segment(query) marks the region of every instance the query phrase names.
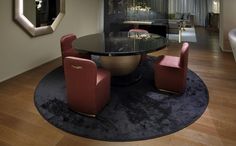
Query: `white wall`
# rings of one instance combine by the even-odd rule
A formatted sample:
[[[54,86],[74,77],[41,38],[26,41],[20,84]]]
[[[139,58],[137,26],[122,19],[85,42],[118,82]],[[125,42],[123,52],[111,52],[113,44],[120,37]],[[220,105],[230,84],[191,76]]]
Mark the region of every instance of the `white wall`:
[[[220,46],[223,51],[230,51],[232,50],[230,46],[228,37],[228,33],[231,29],[236,28],[236,0],[221,0],[221,5],[220,24]]]
[[[102,31],[101,26],[102,23],[100,19],[101,12],[101,5],[100,0],[66,0],[66,13],[62,21],[59,26],[54,33],[51,34],[33,38],[28,35],[22,28],[13,21],[13,0],[0,0],[0,30],[1,34],[0,39],[0,82],[7,79],[31,69],[58,57],[61,55],[60,50],[60,45],[59,41],[61,36],[70,33],[74,33],[79,36],[95,33]]]
[[[98,13],[99,21],[100,19],[99,24],[100,32],[103,32],[104,30],[104,0],[99,0],[100,7],[98,11],[99,11]]]

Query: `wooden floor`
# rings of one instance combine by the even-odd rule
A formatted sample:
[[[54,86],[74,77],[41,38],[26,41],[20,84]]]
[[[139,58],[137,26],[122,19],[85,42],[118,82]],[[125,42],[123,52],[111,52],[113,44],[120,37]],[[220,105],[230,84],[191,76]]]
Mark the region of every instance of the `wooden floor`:
[[[186,128],[173,134],[159,138],[142,141],[128,142],[107,142],[88,139],[72,135],[54,127],[42,118],[34,106],[34,91],[40,79],[49,72],[61,64],[61,60],[58,59],[49,63],[4,82],[0,84],[0,146],[236,146],[236,64],[231,53],[222,53],[218,47],[218,39],[217,34],[208,32],[201,28],[196,29],[198,43],[191,43],[190,45],[189,68],[197,73],[205,82],[209,90],[210,100],[209,105],[202,117],[193,124]],[[167,49],[152,55],[155,55],[165,54],[178,55],[181,44],[171,42]]]

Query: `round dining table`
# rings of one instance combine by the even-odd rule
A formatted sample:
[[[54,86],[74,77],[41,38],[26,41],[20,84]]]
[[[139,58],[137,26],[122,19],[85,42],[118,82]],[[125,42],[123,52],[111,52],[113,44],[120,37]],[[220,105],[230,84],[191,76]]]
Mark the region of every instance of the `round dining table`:
[[[132,73],[137,67],[140,64],[141,56],[151,52],[157,51],[166,47],[167,43],[167,39],[159,35],[150,33],[144,34],[139,33],[130,35],[130,32],[112,32],[108,33],[100,33],[83,36],[78,38],[72,42],[72,46],[79,52],[85,52],[94,55],[100,55],[100,63],[102,67],[109,70],[113,76],[125,76]]]

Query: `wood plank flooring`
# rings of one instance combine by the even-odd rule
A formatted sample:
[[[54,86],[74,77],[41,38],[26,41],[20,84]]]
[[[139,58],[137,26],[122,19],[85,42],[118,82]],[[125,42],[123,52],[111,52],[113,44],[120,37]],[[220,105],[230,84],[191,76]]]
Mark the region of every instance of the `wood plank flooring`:
[[[218,38],[216,33],[211,33],[202,28],[196,28],[198,43],[190,43],[189,68],[198,74],[205,82],[209,90],[210,100],[209,105],[202,117],[193,124],[186,128],[173,134],[159,138],[141,141],[127,142],[107,142],[88,139],[72,135],[54,127],[42,118],[34,106],[34,91],[40,79],[49,72],[61,64],[61,60],[58,59],[27,72],[4,82],[0,83],[0,146],[84,146],[236,146],[236,64],[231,53],[222,53],[218,47]],[[176,42],[171,42],[167,48],[159,52],[150,55],[159,55],[163,54],[178,55],[181,46],[182,45]]]

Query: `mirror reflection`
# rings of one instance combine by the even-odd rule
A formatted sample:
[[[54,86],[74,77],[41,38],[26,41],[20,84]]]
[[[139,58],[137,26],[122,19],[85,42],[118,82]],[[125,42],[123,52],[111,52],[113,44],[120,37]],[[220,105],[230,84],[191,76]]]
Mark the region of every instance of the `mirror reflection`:
[[[35,27],[48,26],[52,24],[60,12],[60,0],[24,0],[23,3],[23,13],[24,15]]]

